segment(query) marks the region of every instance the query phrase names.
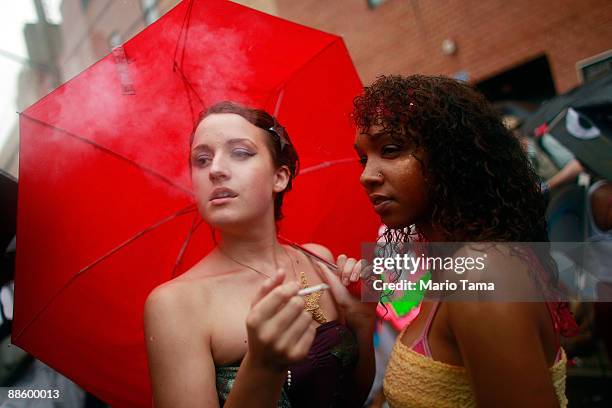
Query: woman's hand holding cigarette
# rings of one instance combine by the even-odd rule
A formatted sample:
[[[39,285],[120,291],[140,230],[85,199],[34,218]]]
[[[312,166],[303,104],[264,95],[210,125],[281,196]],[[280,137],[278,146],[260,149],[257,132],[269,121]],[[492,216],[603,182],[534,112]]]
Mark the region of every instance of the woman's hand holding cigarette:
[[[304,309],[304,299],[299,295],[300,287],[296,282],[282,284],[285,276],[284,272],[280,271],[273,279],[266,280],[254,298],[251,308],[246,320],[248,339],[248,349],[247,356],[252,363],[261,367],[277,371],[284,371],[291,363],[299,361],[306,357],[316,333],[316,323],[312,320],[312,315]]]

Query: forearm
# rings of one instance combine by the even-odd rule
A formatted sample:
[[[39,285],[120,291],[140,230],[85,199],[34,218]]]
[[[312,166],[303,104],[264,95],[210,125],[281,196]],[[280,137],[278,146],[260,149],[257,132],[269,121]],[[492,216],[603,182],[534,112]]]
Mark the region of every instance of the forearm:
[[[358,360],[353,373],[352,384],[354,392],[351,392],[349,396],[350,400],[350,407],[362,407],[370,391],[375,375],[375,363],[373,341],[373,327],[371,328],[363,329],[354,333],[358,343]]]
[[[247,353],[238,371],[235,382],[224,406],[226,408],[242,408],[246,406],[256,408],[265,408],[277,407],[280,398],[281,390],[285,380],[286,371],[281,369],[276,370],[259,367],[250,359]]]
[[[570,162],[562,169],[555,175],[547,181],[548,185],[551,190],[556,188],[571,181],[577,177],[584,170],[579,161],[575,159]]]

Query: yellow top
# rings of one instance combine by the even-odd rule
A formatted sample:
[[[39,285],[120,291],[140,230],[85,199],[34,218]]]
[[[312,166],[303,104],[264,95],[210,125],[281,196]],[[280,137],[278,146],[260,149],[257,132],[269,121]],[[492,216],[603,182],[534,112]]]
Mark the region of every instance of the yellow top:
[[[400,341],[401,334],[397,340],[391,353],[384,380],[384,393],[390,407],[394,408],[417,407],[435,408],[456,407],[476,407],[476,402],[465,367],[451,365],[431,359],[414,351]],[[561,408],[567,407],[568,402],[565,395],[566,367],[567,358],[563,349],[561,349],[561,358],[550,369],[555,390]]]

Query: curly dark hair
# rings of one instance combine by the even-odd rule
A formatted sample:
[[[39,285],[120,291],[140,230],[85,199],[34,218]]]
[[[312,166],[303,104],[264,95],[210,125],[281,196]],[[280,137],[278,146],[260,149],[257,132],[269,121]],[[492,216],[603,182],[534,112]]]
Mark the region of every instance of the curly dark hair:
[[[377,125],[400,142],[424,149],[427,155],[427,165],[422,167],[428,187],[428,195],[432,208],[431,223],[440,228],[448,241],[481,241],[548,242],[544,199],[540,191],[538,178],[518,140],[502,123],[501,118],[484,96],[465,83],[445,77],[417,75],[407,76],[390,75],[380,77],[355,99],[353,117],[361,133],[367,134],[371,126]]]
[[[214,104],[201,112],[194,125],[189,144],[191,150],[196,129],[203,119],[212,114],[220,114],[225,113],[236,114],[242,117],[255,126],[266,131],[270,137],[266,139],[267,146],[271,154],[274,165],[278,168],[284,165],[288,167],[290,172],[290,177],[286,188],[281,192],[276,194],[274,205],[274,216],[277,221],[283,218],[282,210],[282,206],[285,193],[292,190],[293,180],[299,172],[299,157],[284,127],[277,121],[275,117],[263,110],[245,106],[233,101],[223,101]],[[191,159],[189,162],[191,167]]]

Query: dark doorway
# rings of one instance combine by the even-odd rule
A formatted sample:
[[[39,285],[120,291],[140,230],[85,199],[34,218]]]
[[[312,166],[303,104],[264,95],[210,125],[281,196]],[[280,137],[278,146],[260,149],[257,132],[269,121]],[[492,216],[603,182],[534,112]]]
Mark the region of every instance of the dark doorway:
[[[499,74],[475,84],[476,88],[482,92],[491,102],[512,100],[538,104],[552,97],[556,96],[556,92],[547,57],[544,54],[534,59],[514,67]]]

